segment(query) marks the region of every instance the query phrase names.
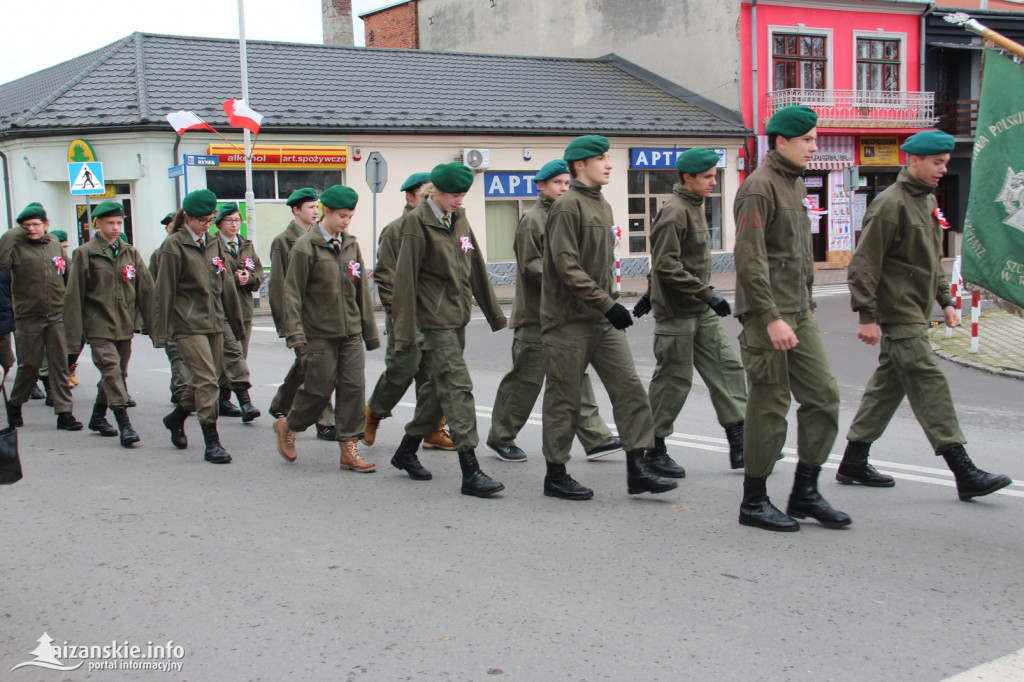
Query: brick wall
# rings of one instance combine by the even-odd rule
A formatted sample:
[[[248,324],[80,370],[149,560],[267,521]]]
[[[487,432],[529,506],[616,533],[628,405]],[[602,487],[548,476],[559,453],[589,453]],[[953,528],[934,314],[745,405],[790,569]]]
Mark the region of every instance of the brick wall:
[[[365,43],[367,47],[419,49],[418,16],[417,0],[411,0],[403,4],[391,7],[363,18],[365,31]]]

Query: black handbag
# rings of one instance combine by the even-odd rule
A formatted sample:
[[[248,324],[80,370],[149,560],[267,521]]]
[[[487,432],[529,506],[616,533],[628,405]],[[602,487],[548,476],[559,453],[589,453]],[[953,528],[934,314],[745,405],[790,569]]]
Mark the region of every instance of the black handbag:
[[[7,485],[12,484],[22,479],[23,475],[18,449],[17,429],[9,423],[7,428],[0,430],[0,484]],[[3,395],[5,407],[8,402],[8,397],[5,384],[6,373],[3,378],[4,382],[0,382],[0,391]]]

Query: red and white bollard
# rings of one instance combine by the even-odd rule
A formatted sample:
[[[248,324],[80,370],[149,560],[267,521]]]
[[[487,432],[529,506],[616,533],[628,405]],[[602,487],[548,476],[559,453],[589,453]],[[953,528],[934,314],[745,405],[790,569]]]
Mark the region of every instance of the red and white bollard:
[[[615,269],[616,291],[621,293],[621,260],[616,254]]]
[[[970,352],[975,353],[979,352],[979,323],[981,308],[981,296],[980,291],[973,291],[972,296],[971,327],[971,341]]]
[[[959,316],[960,310],[960,299],[958,295],[958,286],[956,282],[951,283],[951,294],[956,303],[956,311]],[[947,326],[945,330],[945,334],[947,338],[951,338],[953,334],[953,328],[948,326]]]

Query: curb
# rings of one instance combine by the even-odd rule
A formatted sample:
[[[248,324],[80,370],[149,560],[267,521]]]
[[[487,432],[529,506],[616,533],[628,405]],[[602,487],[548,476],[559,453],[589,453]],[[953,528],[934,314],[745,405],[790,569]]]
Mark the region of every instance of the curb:
[[[1012,368],[994,367],[980,363],[972,359],[941,349],[937,348],[932,344],[936,355],[959,365],[981,371],[989,374],[1003,376],[1014,379],[1024,381],[1024,372]]]

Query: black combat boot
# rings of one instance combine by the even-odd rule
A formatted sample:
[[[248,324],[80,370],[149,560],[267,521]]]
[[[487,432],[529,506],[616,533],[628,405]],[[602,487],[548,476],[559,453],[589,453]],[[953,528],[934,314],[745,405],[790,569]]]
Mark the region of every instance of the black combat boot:
[[[54,407],[53,399],[51,394],[49,376],[40,376],[39,379],[43,384],[45,393],[45,397],[44,404],[49,407]]]
[[[231,395],[231,389],[223,386],[220,391],[218,406],[218,415],[228,417],[241,417],[243,413],[239,408],[230,401]]]
[[[459,460],[463,476],[461,488],[461,494],[481,497],[488,497],[505,489],[503,484],[490,478],[480,468],[473,448],[458,453]]]
[[[30,395],[30,400],[40,400],[45,398],[45,394],[43,392],[39,387],[38,382],[33,385]]]
[[[859,483],[871,487],[893,487],[895,483],[894,477],[879,473],[867,460],[871,443],[858,441],[849,441],[835,477],[838,482],[845,484]]]
[[[959,499],[963,501],[967,501],[974,497],[985,496],[1011,484],[1012,480],[1008,476],[991,474],[977,468],[972,461],[962,445],[958,445],[940,453],[955,476]]]
[[[799,519],[810,517],[816,519],[824,528],[841,528],[851,524],[851,518],[846,514],[833,508],[820,494],[817,487],[817,482],[821,467],[798,463],[795,471],[794,484],[787,506],[787,515]]]
[[[432,476],[431,472],[423,467],[418,459],[417,454],[421,439],[414,438],[408,435],[404,435],[402,440],[391,461],[392,466],[400,470],[405,470],[411,479],[416,480],[431,480]]]
[[[56,428],[60,430],[77,431],[83,429],[83,424],[75,418],[71,411],[59,413],[57,417]]]
[[[206,461],[216,464],[226,464],[232,462],[232,457],[222,446],[219,440],[216,422],[206,424],[201,424],[205,445],[205,452],[204,457]]]
[[[140,437],[133,428],[126,408],[113,408],[114,416],[119,428],[120,442],[122,446],[127,448],[140,441]]]
[[[655,447],[646,451],[645,462],[648,469],[652,472],[658,475],[670,478],[684,478],[686,474],[684,469],[667,454],[667,449],[663,438],[655,436]]]
[[[87,427],[105,437],[112,437],[118,435],[118,431],[106,420],[107,405],[103,404],[95,403],[93,412]]]
[[[9,401],[7,401],[6,406],[8,421],[10,426],[15,427],[23,427],[24,425],[22,410],[22,405],[16,405]]]
[[[252,403],[247,389],[236,389],[235,394],[238,400],[243,423],[248,423],[259,417],[261,413]]]
[[[731,469],[740,469],[744,467],[744,425],[741,423],[736,425],[725,427],[725,432],[729,446],[729,460]]]
[[[758,478],[744,474],[744,489],[739,516],[739,524],[747,526],[751,526],[767,530],[783,532],[798,531],[800,527],[799,523],[789,516],[783,513],[773,505],[767,495],[766,488],[766,478]]]
[[[591,499],[594,494],[593,490],[577,482],[567,473],[565,465],[547,462],[547,470],[543,487],[544,495],[569,500],[584,500]]]
[[[176,405],[173,412],[163,418],[163,422],[166,428],[170,430],[171,434],[171,441],[174,446],[179,449],[183,449],[187,448],[188,443],[184,428],[185,421],[188,417],[190,413],[179,405]]]
[[[645,459],[645,452],[642,448],[626,452],[627,476],[627,488],[629,494],[640,494],[645,492],[656,493],[662,493],[677,488],[678,484],[675,481],[660,477],[648,469]]]

